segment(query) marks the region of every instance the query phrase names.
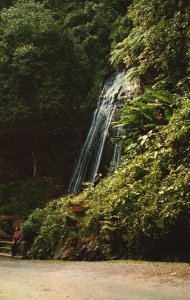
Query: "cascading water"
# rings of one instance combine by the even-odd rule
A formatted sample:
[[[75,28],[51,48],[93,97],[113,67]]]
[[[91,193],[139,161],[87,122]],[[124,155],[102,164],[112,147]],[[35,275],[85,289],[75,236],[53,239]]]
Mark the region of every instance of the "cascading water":
[[[77,194],[81,190],[81,186],[83,181],[88,181],[94,183],[98,170],[106,138],[111,121],[117,106],[118,95],[120,91],[121,87],[123,83],[125,72],[121,72],[111,77],[106,81],[104,86],[96,109],[94,113],[92,123],[90,129],[83,147],[78,160],[75,166],[72,178],[69,187],[68,192],[73,194]]]
[[[124,130],[123,129],[120,125],[116,130],[115,137],[116,139],[114,149],[111,165],[111,168],[110,168],[112,172],[116,170],[120,162],[122,151],[122,142],[120,138]]]

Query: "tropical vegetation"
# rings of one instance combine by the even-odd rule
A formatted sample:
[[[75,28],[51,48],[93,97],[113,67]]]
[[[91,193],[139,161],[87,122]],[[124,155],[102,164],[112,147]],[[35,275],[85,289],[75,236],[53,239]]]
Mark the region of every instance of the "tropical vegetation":
[[[31,1],[2,1],[0,16],[0,104],[1,142],[0,157],[1,171],[0,200],[1,206],[0,213],[9,213],[20,214],[27,217],[22,229],[31,246],[29,255],[34,258],[85,259],[105,259],[126,258],[189,261],[190,257],[190,136],[190,87],[189,83],[190,59],[190,4],[184,0],[137,0],[125,1],[121,0],[85,1]],[[129,78],[137,78],[141,84],[141,94],[125,101],[119,113],[119,120],[113,123],[113,127],[122,126],[124,131],[120,138],[123,145],[123,154],[120,166],[114,173],[110,172],[96,184],[86,183],[86,188],[78,196],[66,195],[66,187],[71,174],[74,160],[87,132],[92,112],[95,106],[104,80],[111,73],[125,68]],[[73,211],[75,206],[82,207],[81,211]]]

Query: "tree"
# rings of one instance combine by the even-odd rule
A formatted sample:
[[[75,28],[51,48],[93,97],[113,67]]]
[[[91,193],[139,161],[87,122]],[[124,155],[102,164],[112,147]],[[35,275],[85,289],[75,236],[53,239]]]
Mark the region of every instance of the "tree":
[[[63,29],[59,22],[55,20],[52,11],[44,8],[42,4],[24,0],[18,2],[10,8],[2,11],[0,21],[1,25],[0,34],[1,32],[0,49],[1,56],[0,65],[1,82],[0,85],[0,120],[1,124],[6,124],[7,128],[2,134],[11,135],[13,130],[19,140],[30,153],[30,156],[33,161],[33,169],[30,174],[36,175],[39,170],[37,166],[39,153],[44,151],[43,141],[47,146],[55,132],[63,137],[68,128],[68,124],[72,119],[70,112],[75,107],[80,107],[81,103],[85,97],[88,90],[88,82],[86,79],[89,71],[88,60],[84,51],[77,40],[69,30]],[[29,160],[27,164],[32,164]]]
[[[122,63],[128,68],[133,66],[134,70],[133,75],[140,75],[144,82],[155,83],[159,80],[166,79],[168,83],[174,85],[179,78],[185,76],[187,43],[186,42],[184,48],[184,42],[189,40],[187,25],[189,21],[189,15],[190,5],[184,1],[173,0],[171,5],[171,1],[167,0],[152,1],[144,0],[137,0],[132,2],[129,8],[128,18],[134,23],[128,36],[116,45],[112,53],[112,62],[116,64]]]

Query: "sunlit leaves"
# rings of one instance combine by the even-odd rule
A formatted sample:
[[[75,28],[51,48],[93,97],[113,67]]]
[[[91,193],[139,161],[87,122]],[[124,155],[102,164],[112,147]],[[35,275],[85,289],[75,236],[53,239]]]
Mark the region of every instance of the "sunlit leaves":
[[[123,41],[117,44],[113,50],[111,56],[111,62],[116,65],[122,63],[128,67],[135,67],[134,71],[146,81],[151,81],[166,78],[170,81],[176,79],[179,75],[185,72],[180,68],[185,62],[184,39],[189,40],[187,26],[187,15],[184,11],[184,5],[178,5],[178,1],[173,0],[173,6],[171,7],[170,1],[153,1],[142,0],[140,1],[133,1],[133,2],[129,9],[128,17],[133,23],[133,27],[128,35]]]
[[[128,153],[130,145],[139,140],[141,146],[144,144],[142,138],[146,136],[153,129],[159,128],[159,126],[166,125],[168,122],[172,114],[172,107],[175,101],[172,95],[168,91],[157,89],[158,88],[146,87],[143,95],[136,97],[131,100],[126,101],[125,106],[121,110],[121,118],[119,124],[125,128],[126,134],[122,139]]]

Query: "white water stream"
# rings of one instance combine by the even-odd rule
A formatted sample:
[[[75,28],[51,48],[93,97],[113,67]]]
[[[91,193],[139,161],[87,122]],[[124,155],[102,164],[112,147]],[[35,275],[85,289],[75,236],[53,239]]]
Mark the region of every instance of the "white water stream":
[[[115,138],[117,138],[117,141],[116,139],[114,149],[111,165],[111,170],[112,172],[116,170],[120,162],[121,157],[122,153],[122,142],[120,138],[123,132],[124,131],[122,127],[120,127],[122,126],[118,127],[116,131]]]
[[[74,194],[80,193],[82,182],[86,181],[94,183],[98,170],[100,163],[105,142],[109,127],[113,116],[117,106],[118,95],[120,91],[124,78],[125,72],[121,72],[111,77],[106,81],[101,94],[100,98],[98,102],[97,107],[93,115],[93,118],[90,129],[84,144],[77,162],[75,166],[71,181],[69,187],[68,192]]]

